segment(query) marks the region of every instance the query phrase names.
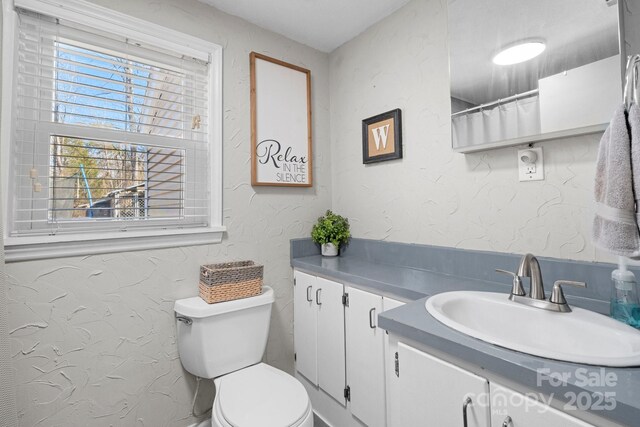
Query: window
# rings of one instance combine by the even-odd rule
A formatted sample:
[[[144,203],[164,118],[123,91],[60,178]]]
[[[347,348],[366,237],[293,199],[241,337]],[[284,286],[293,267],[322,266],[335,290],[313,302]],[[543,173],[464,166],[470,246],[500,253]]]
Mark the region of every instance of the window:
[[[73,0],[59,13],[70,14],[69,18],[32,10],[16,9],[15,22],[13,74],[11,119],[3,115],[3,123],[11,125],[7,207],[7,244],[54,242],[221,231],[220,92],[220,49],[214,44],[193,56],[194,48],[186,44],[164,42],[156,37],[168,31],[109,11],[78,0]],[[15,0],[18,7],[22,1],[32,8],[40,0]],[[131,26],[147,28],[147,33],[131,30]],[[74,15],[73,6],[79,7],[78,14]]]

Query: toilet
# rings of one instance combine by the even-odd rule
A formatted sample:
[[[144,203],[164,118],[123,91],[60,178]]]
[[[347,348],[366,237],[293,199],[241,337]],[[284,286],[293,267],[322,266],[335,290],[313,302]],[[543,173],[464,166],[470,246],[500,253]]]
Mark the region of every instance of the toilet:
[[[265,286],[261,295],[215,304],[208,304],[199,297],[176,300],[174,308],[176,314],[178,346],[180,359],[185,370],[199,377],[214,380],[216,394],[212,409],[211,426],[216,427],[313,427],[313,413],[309,398],[303,385],[289,374],[261,362],[266,346],[269,329],[271,309],[274,298],[273,289]]]

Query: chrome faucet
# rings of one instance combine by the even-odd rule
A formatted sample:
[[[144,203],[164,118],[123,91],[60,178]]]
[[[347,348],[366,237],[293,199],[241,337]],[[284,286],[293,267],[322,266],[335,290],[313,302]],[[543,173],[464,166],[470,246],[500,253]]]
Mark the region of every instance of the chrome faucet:
[[[546,299],[541,271],[539,263],[537,259],[534,255],[527,253],[521,260],[516,274],[520,277],[530,277],[530,288],[529,297],[536,300],[544,300]]]
[[[542,276],[540,266],[536,257],[529,253],[522,257],[516,274],[506,270],[496,269],[497,272],[507,274],[513,276],[513,284],[509,299],[515,302],[547,310],[559,312],[572,312],[564,296],[561,286],[567,285],[586,288],[587,284],[582,282],[559,280],[554,283],[550,299],[546,300]],[[530,286],[529,295],[527,296],[522,285],[522,277],[530,277]]]

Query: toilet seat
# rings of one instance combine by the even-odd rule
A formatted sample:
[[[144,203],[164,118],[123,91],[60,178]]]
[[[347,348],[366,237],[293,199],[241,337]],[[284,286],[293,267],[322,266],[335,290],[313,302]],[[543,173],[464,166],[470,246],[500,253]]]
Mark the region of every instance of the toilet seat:
[[[260,363],[218,378],[214,381],[216,385],[216,395],[212,410],[213,420],[223,427],[296,427],[307,426],[312,418],[310,401],[305,389],[299,381],[284,372],[263,363]]]

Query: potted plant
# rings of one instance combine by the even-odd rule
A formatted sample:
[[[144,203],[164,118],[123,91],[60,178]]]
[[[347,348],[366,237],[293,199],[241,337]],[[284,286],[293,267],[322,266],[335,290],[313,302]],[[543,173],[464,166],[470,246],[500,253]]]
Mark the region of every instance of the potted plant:
[[[350,227],[348,219],[334,213],[330,210],[327,210],[326,214],[318,219],[317,223],[313,227],[311,235],[314,242],[321,245],[322,256],[337,256],[341,245],[347,243],[350,237]]]

